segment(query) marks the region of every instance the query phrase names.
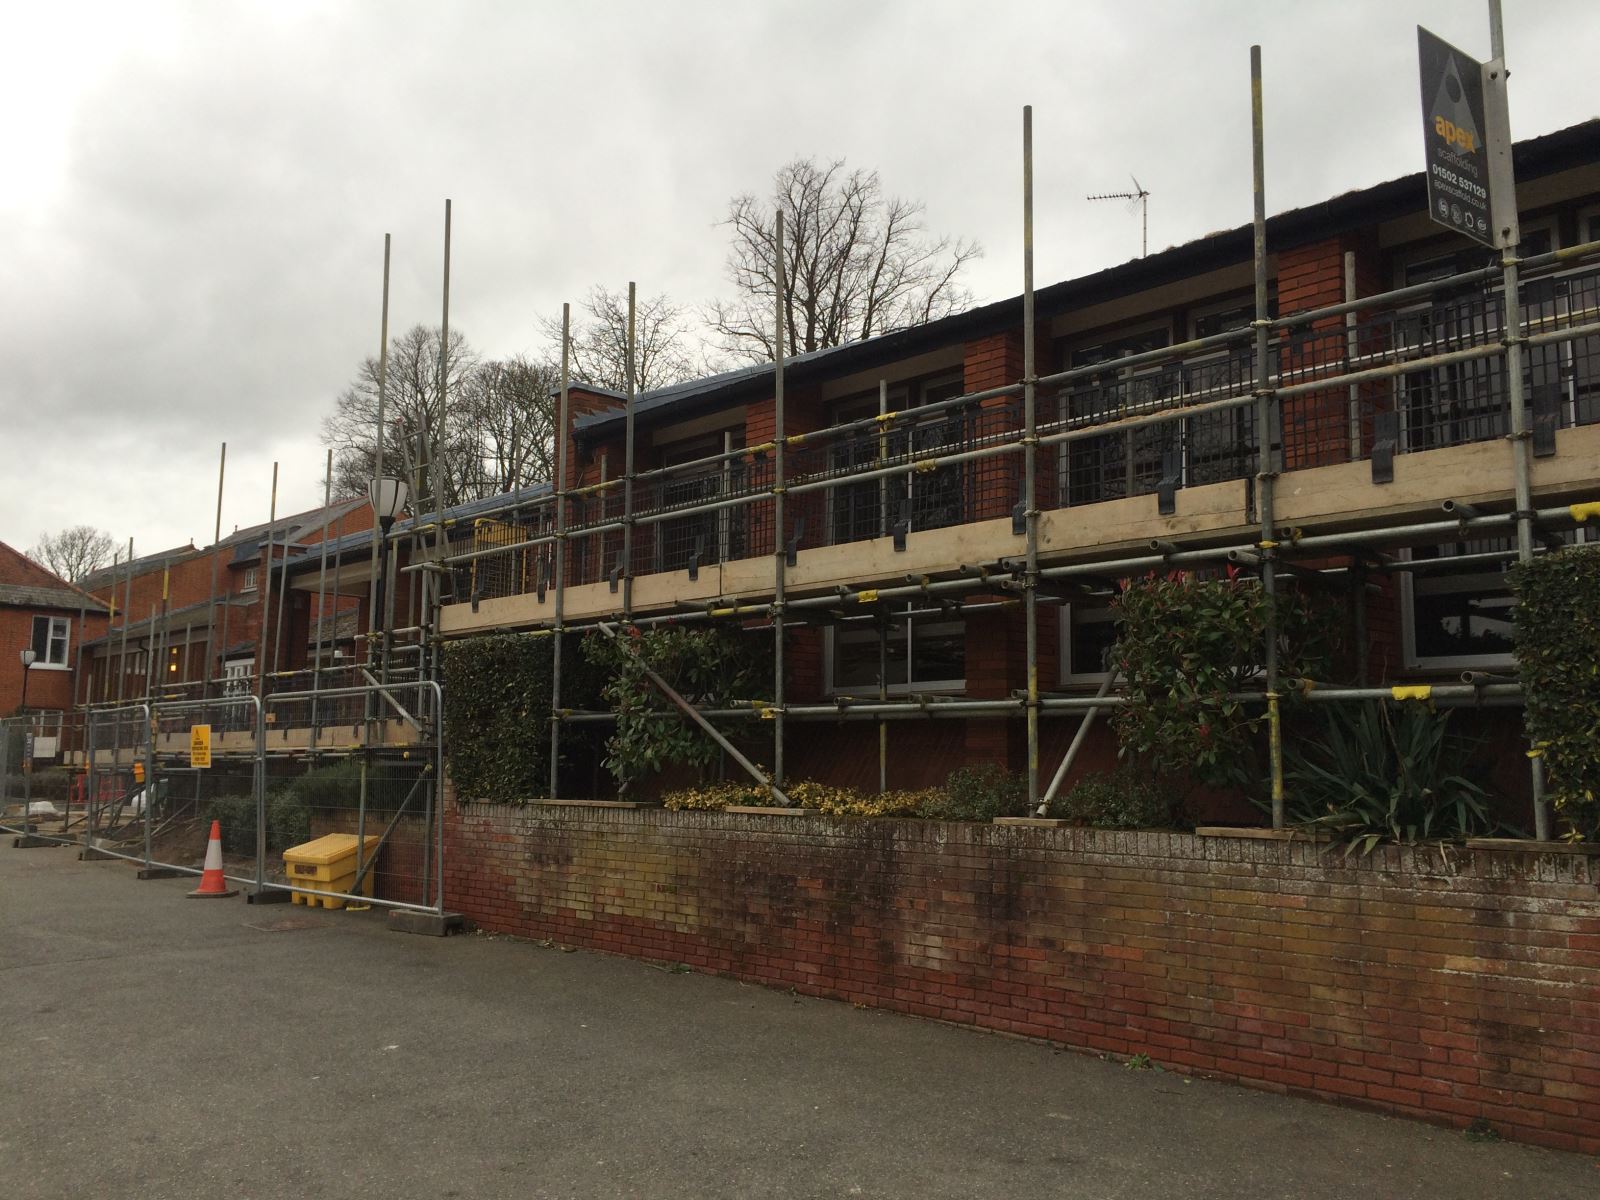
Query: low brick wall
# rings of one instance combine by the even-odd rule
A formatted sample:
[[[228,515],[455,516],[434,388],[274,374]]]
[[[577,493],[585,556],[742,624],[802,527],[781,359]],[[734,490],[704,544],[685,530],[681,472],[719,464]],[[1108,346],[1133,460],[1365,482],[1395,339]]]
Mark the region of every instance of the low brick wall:
[[[1484,1118],[1505,1136],[1595,1154],[1600,1142],[1600,862],[1578,854],[1384,848],[1359,861],[1304,842],[912,821],[858,821],[600,808],[450,804],[446,817],[446,903],[484,927],[660,961],[819,995],[1044,1039],[1122,1057],[1142,1053],[1171,1068],[1458,1125]]]

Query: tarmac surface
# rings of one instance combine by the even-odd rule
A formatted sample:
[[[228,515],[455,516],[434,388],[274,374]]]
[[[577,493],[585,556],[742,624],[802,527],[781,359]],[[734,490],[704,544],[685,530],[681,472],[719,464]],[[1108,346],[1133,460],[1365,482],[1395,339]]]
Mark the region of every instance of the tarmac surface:
[[[1100,1060],[1033,1044],[585,952],[477,935],[440,939],[389,932],[382,915],[182,899],[192,880],[138,881],[123,862],[78,863],[73,849],[13,849],[0,843],[0,1197],[643,1197],[1280,1198],[1592,1200],[1600,1194],[1600,1162],[1421,1125]]]

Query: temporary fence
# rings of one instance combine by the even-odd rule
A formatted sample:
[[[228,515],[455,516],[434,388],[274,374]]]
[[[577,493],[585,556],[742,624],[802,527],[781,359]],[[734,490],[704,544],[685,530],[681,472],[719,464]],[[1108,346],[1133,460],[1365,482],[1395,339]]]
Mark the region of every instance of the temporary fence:
[[[442,695],[434,682],[397,681],[379,685],[197,698],[164,698],[136,704],[9,719],[0,724],[0,828],[38,845],[76,845],[86,857],[120,859],[139,865],[143,877],[199,875],[212,820],[221,824],[225,877],[259,900],[289,900],[331,908],[351,903],[442,913],[442,824],[440,804]],[[348,855],[326,871],[297,872],[284,853],[329,834],[343,835]]]

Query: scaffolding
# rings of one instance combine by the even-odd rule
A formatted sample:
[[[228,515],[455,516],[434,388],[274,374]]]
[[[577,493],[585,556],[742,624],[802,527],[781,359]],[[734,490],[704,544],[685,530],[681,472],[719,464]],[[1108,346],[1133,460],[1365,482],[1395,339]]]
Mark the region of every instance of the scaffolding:
[[[117,692],[86,697],[87,710],[216,703],[242,694],[312,732],[279,748],[286,756],[373,755],[383,721],[410,721],[420,753],[441,751],[443,700],[417,719],[399,693],[437,685],[445,611],[532,593],[549,611],[517,625],[531,637],[554,636],[548,795],[558,796],[561,730],[613,721],[613,714],[571,709],[563,692],[566,633],[700,623],[772,631],[773,699],[714,711],[673,698],[678,712],[721,741],[714,720],[770,720],[770,772],[734,750],[734,757],[780,807],[787,807],[785,746],[791,722],[857,721],[877,724],[879,788],[887,788],[891,722],[1001,716],[1024,724],[1028,810],[1042,814],[1062,784],[1096,715],[1130,702],[1113,675],[1092,695],[1067,694],[1040,684],[1040,615],[1077,590],[1146,571],[1229,565],[1256,574],[1265,593],[1320,581],[1348,591],[1362,623],[1369,580],[1434,569],[1388,552],[1453,539],[1508,538],[1515,545],[1477,556],[1493,567],[1547,553],[1549,541],[1600,513],[1597,470],[1564,488],[1578,502],[1535,506],[1532,460],[1556,454],[1556,431],[1600,423],[1600,388],[1578,389],[1574,379],[1600,379],[1600,241],[1523,255],[1513,220],[1491,265],[1361,296],[1348,254],[1341,302],[1274,316],[1269,278],[1260,51],[1252,46],[1252,293],[1248,320],[1173,344],[1143,350],[1040,374],[1037,363],[1032,108],[1022,110],[1021,379],[895,409],[882,379],[874,412],[791,433],[786,419],[782,213],[776,228],[777,307],[771,436],[640,471],[636,459],[634,284],[629,285],[622,472],[601,457],[597,482],[571,478],[567,450],[571,405],[570,306],[564,308],[554,487],[517,492],[464,515],[446,510],[439,447],[430,454],[432,513],[424,512],[422,455],[411,464],[415,517],[396,532],[373,522],[363,652],[353,664],[324,663],[330,540],[324,523],[316,590],[317,640],[311,667],[282,672],[264,656],[269,634],[280,656],[291,561],[277,525],[277,465],[263,559],[263,626],[254,673],[161,687],[152,665],[173,637],[166,605],[150,614],[143,696],[125,694],[133,562],[129,544]],[[1456,496],[1438,496],[1436,516],[1384,516],[1311,534],[1280,519],[1278,477],[1303,465],[1368,464],[1374,489],[1393,479],[1397,457],[1500,440],[1510,456],[1509,511],[1482,511]],[[922,616],[975,613],[1019,608],[1025,641],[1025,686],[1002,698],[890,693],[888,632]],[[1137,549],[1045,546],[1046,521],[1101,500],[1155,495],[1159,514],[1172,515],[1186,490],[1214,484],[1240,485],[1252,536],[1198,532]],[[1455,682],[1400,689],[1370,686],[1364,661],[1354,686],[1282,678],[1269,622],[1261,687],[1239,697],[1262,710],[1268,726],[1273,827],[1285,826],[1280,702],[1291,694],[1319,703],[1408,695],[1444,704],[1516,704],[1516,681],[1473,670]],[[872,694],[796,703],[786,669],[788,631],[815,626],[876,631],[879,667]],[[958,556],[897,573],[892,562],[922,533],[1008,519],[1016,553]],[[821,588],[803,576],[803,554],[867,542],[878,563],[869,576]],[[375,474],[384,477],[390,248],[385,236]],[[218,594],[214,560],[206,629],[208,676],[226,645],[230,603]],[[1068,716],[1080,724],[1061,762],[1041,762],[1041,720]],[[449,326],[450,205],[446,202],[439,396],[446,404]],[[1530,756],[1537,838],[1551,836],[1536,755]],[[746,563],[736,587],[700,583],[704,569]],[[668,574],[698,586],[670,595],[635,585]],[[405,589],[412,623],[394,629],[396,597]],[[338,723],[359,731],[340,743],[318,733]],[[217,541],[226,461],[225,444],[218,479]]]
[[[405,569],[430,578],[451,572],[460,604],[517,595],[515,556],[533,557],[540,604],[553,591],[553,617],[531,620],[530,636],[555,636],[549,795],[558,795],[557,752],[561,726],[610,722],[612,714],[563,708],[561,633],[709,622],[773,629],[773,702],[713,710],[673,703],[710,731],[709,718],[771,720],[771,773],[739,758],[757,783],[785,806],[785,732],[788,721],[875,721],[879,728],[879,782],[887,787],[888,721],[988,715],[1024,720],[1029,811],[1044,813],[1095,714],[1129,702],[1110,680],[1097,696],[1049,694],[1039,684],[1039,608],[1061,600],[1052,589],[1144,572],[1228,563],[1256,573],[1269,597],[1287,582],[1327,581],[1350,590],[1361,622],[1370,578],[1429,570],[1431,560],[1401,560],[1385,552],[1447,540],[1510,535],[1516,548],[1482,554],[1494,566],[1544,553],[1549,540],[1600,513],[1592,472],[1580,503],[1533,506],[1531,459],[1554,453],[1554,430],[1600,421],[1600,399],[1560,390],[1576,376],[1600,375],[1600,242],[1522,256],[1514,226],[1503,232],[1496,265],[1360,296],[1348,254],[1343,301],[1274,317],[1269,287],[1260,51],[1251,48],[1253,316],[1241,326],[1117,359],[1124,382],[1105,385],[1100,363],[1038,374],[1034,346],[1032,111],[1023,110],[1023,372],[1020,381],[890,412],[882,382],[877,413],[812,431],[787,432],[781,300],[770,440],[647,470],[635,470],[635,395],[625,394],[623,474],[571,487],[563,444],[554,489],[498,519],[492,547],[451,534],[447,553]],[[1275,490],[1286,459],[1370,464],[1374,488],[1391,479],[1397,454],[1502,439],[1509,446],[1512,511],[1482,512],[1452,496],[1439,496],[1436,520],[1377,518],[1359,527],[1312,535],[1278,522]],[[1166,515],[1183,487],[1229,479],[1245,480],[1258,534],[1250,540],[1151,541],[1148,552],[1044,563],[1039,529],[1045,510],[1074,504],[1066,485],[1040,467],[1078,454],[1127,467],[1126,496],[1155,492]],[[889,696],[881,647],[888,628],[916,614],[1021,603],[1026,640],[1026,688],[1006,699]],[[803,545],[879,539],[903,551],[911,531],[968,523],[1009,510],[1024,552],[988,561],[951,561],[888,584],[875,577],[808,596],[792,579]],[[1264,636],[1262,688],[1239,697],[1263,708],[1269,730],[1273,827],[1285,826],[1280,700],[1292,692],[1317,702],[1422,697],[1441,704],[1515,704],[1516,681],[1471,670],[1457,682],[1399,688],[1366,686],[1366,663],[1355,687],[1280,678],[1275,628]],[[807,705],[789,700],[785,675],[785,631],[813,622],[874,624],[881,640],[877,695]],[[767,584],[694,599],[659,597],[641,614],[635,580],[674,571],[695,583],[702,567],[747,558],[765,545],[773,562]],[[1078,738],[1041,790],[1040,718],[1079,716]],[[596,584],[619,596],[609,611],[573,616],[568,592]],[[1446,405],[1427,382],[1445,372],[1470,375],[1476,394]],[[1537,839],[1551,836],[1536,754],[1530,756]],[[558,429],[568,437],[570,375],[564,341]],[[1218,452],[1203,465],[1171,448],[1205,442]],[[775,269],[783,267],[781,213]]]

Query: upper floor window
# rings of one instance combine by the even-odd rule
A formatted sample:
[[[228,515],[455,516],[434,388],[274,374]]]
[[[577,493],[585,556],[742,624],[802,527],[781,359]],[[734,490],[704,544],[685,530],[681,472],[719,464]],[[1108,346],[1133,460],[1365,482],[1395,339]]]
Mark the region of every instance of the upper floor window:
[[[742,461],[724,458],[709,462],[703,461],[744,446],[743,429],[683,440],[660,447],[662,466],[682,468],[651,481],[656,495],[640,497],[642,508],[670,509],[709,503],[740,494],[746,489],[748,470]],[[748,507],[738,506],[695,513],[654,524],[656,570],[685,570],[692,561],[701,564],[732,560],[746,556]]]
[[[1106,422],[1164,407],[1179,395],[1180,373],[1171,364],[1119,365],[1120,360],[1170,345],[1171,323],[1165,322],[1090,345],[1075,347],[1066,354],[1065,369],[1099,366],[1104,368],[1065,386],[1059,397],[1059,419],[1070,424]],[[1059,484],[1062,506],[1091,503],[1156,491],[1162,477],[1167,453],[1177,447],[1179,435],[1175,425],[1166,422],[1105,435],[1088,437],[1065,443],[1059,463]]]
[[[245,569],[242,576],[240,588],[241,592],[248,591],[253,591],[257,589],[258,572],[258,568],[253,566]]]
[[[960,464],[950,464],[926,471],[842,484],[829,490],[828,531],[831,545],[888,535],[892,525],[904,521],[910,530],[948,527],[969,519],[971,474]],[[959,450],[969,445],[976,428],[975,410],[964,404],[893,422],[887,429],[867,428],[828,441],[825,463],[815,464],[831,474],[842,475],[900,461]],[[903,412],[958,398],[964,393],[963,376],[953,373],[894,386],[888,391],[886,412]],[[834,408],[833,424],[845,424],[878,415],[880,397],[873,393],[845,399]]]
[[[65,668],[68,664],[68,651],[70,636],[70,619],[65,617],[34,616],[32,620],[31,647],[36,656],[34,667]]]
[[[1395,409],[1399,412],[1402,448],[1413,451],[1495,439],[1510,432],[1503,359],[1491,356],[1406,373],[1396,379]],[[1504,318],[1503,294],[1491,280],[1442,286],[1432,295],[1395,314],[1392,336],[1396,352],[1412,357],[1438,355],[1482,345],[1500,339]],[[1396,273],[1400,287],[1437,282],[1490,264],[1492,252],[1475,246],[1426,251],[1402,261]],[[1556,246],[1553,221],[1525,226],[1519,252],[1525,257],[1546,253]],[[1530,316],[1544,300],[1541,293],[1548,285],[1536,284],[1522,295]],[[1537,355],[1534,385],[1539,386]]]

